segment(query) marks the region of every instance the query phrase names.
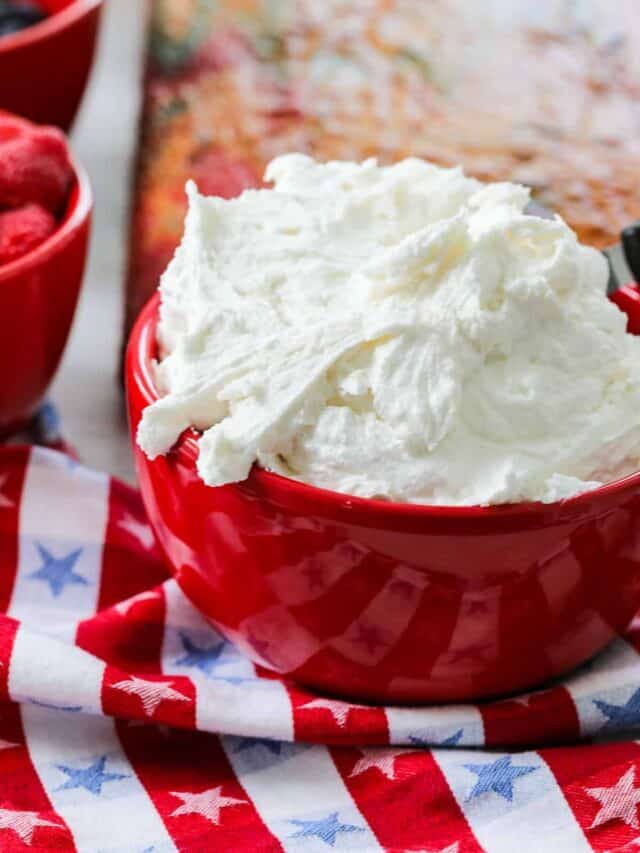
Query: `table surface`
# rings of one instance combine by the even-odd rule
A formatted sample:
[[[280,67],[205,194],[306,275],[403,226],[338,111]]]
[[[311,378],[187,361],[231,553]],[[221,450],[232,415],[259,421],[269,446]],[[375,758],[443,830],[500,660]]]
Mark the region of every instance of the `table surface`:
[[[130,0],[111,0],[105,6],[99,51],[91,84],[72,134],[72,148],[90,174],[95,197],[95,211],[91,250],[82,294],[70,340],[52,390],[52,397],[62,417],[65,436],[76,448],[85,463],[131,482],[135,479],[127,432],[122,393],[118,378],[122,325],[124,274],[127,258],[128,226],[131,169],[136,142],[137,122],[140,102],[145,22],[144,13],[132,14]]]

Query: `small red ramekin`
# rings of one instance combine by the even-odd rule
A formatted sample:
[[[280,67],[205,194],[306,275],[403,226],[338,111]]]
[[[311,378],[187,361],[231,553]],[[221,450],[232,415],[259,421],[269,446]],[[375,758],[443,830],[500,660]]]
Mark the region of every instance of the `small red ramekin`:
[[[640,605],[640,472],[557,504],[528,503],[489,507],[421,506],[350,497],[291,480],[255,466],[246,482],[215,488],[205,486],[196,473],[196,434],[189,429],[168,455],[150,461],[134,443],[139,483],[151,523],[183,590],[220,630],[256,662],[321,691],[361,700],[408,703],[478,700],[532,688],[583,663],[627,627]],[[159,397],[153,378],[159,299],[157,294],[142,311],[129,342],[126,369],[131,430],[134,437],[144,408]],[[640,323],[640,302],[636,288],[626,287],[616,300],[630,315],[630,329]]]
[[[50,15],[40,23],[19,32],[0,38],[0,108],[20,115],[39,123],[56,125],[66,130],[71,126],[83,96],[93,62],[102,4],[102,0],[41,0],[41,5]]]
[[[65,214],[52,235],[34,250],[8,264],[0,265],[0,438],[10,434],[27,423],[42,400],[57,368],[65,346],[74,315],[85,267],[93,206],[91,189],[87,174],[77,163],[73,163],[74,179]]]

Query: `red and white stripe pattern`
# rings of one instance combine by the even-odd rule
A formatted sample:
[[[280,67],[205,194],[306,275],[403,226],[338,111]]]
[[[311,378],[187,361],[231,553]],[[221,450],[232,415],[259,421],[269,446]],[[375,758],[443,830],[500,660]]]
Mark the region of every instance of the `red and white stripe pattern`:
[[[640,849],[640,747],[630,739],[640,725],[640,660],[637,628],[618,640],[593,663],[558,686],[528,696],[484,705],[431,708],[371,708],[316,695],[259,670],[219,636],[168,578],[134,491],[82,467],[65,455],[41,448],[13,447],[0,450],[0,726],[0,849],[115,851],[230,850],[376,850],[460,853],[483,851],[622,851]],[[605,741],[589,745],[551,747],[580,737]]]

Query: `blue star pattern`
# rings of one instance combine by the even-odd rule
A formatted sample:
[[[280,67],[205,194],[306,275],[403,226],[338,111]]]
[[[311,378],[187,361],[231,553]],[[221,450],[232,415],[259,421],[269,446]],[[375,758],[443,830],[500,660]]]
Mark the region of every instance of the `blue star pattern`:
[[[55,767],[69,777],[66,782],[56,790],[65,790],[82,788],[98,797],[102,792],[102,787],[105,783],[124,779],[129,777],[124,774],[105,772],[107,756],[102,756],[85,768],[74,768],[57,763]]]
[[[240,737],[237,740],[234,751],[235,754],[258,747],[262,747],[267,750],[272,754],[277,756],[281,755],[283,744],[282,742],[265,738]]]
[[[68,456],[66,460],[66,467],[69,472],[74,473],[79,470],[83,467],[79,461],[72,456]]]
[[[439,746],[446,747],[458,745],[464,733],[464,728],[460,728],[451,735],[440,741],[435,742],[433,737],[424,737],[418,734],[409,734],[409,741],[414,745],[422,747]]]
[[[27,701],[36,706],[58,711],[65,712],[76,713],[82,711],[82,706],[60,706],[55,704],[43,702],[32,698]]]
[[[458,745],[463,735],[464,730],[461,728],[448,737],[439,742],[438,746],[448,747],[449,746],[454,746]]]
[[[228,735],[223,737],[223,743],[227,752],[232,756],[234,765],[239,772],[245,774],[264,770],[284,763],[293,757],[312,748],[310,744],[284,742],[263,738],[240,737]]]
[[[41,432],[41,439],[43,444],[52,444],[59,440],[61,433],[61,427],[60,418],[56,408],[50,401],[44,401],[36,415],[38,428]]]
[[[600,730],[600,732],[611,731],[618,731],[637,727],[640,723],[640,688],[638,688],[625,704],[617,705],[609,703],[603,700],[593,700],[593,703],[602,714],[608,718]]]
[[[248,678],[242,675],[225,675],[218,672],[220,668],[232,666],[239,663],[244,667],[244,661],[238,657],[238,653],[226,641],[219,639],[212,643],[208,643],[211,633],[206,633],[206,640],[197,642],[184,631],[179,631],[178,635],[185,654],[175,660],[176,666],[180,666],[197,669],[209,679],[223,681],[234,685],[258,681],[255,677]]]
[[[509,801],[513,801],[513,781],[534,771],[538,768],[531,766],[512,766],[512,756],[506,755],[489,764],[467,764],[463,766],[478,777],[474,787],[468,797],[467,801],[488,792],[494,792]]]
[[[158,848],[153,845],[151,846],[147,846],[138,853],[157,853]],[[105,848],[106,849],[101,849],[96,851],[96,853],[113,853],[111,852]],[[133,848],[131,853],[134,853]],[[170,848],[165,848],[168,849]]]
[[[224,641],[218,641],[209,646],[204,647],[198,646],[185,632],[179,632],[179,637],[185,652],[184,656],[175,661],[177,665],[197,668],[199,671],[208,676],[212,674],[218,663],[220,656],[224,649],[226,644]]]
[[[63,557],[56,558],[41,544],[35,543],[43,563],[39,569],[29,575],[28,578],[34,580],[41,580],[47,583],[54,597],[58,597],[68,584],[82,585],[88,585],[88,581],[83,577],[74,571],[75,564],[82,553],[82,549],[75,550]]]
[[[290,837],[292,838],[317,837],[329,846],[334,847],[339,833],[346,833],[363,832],[364,828],[353,825],[341,823],[338,817],[338,812],[334,812],[324,818],[319,820],[290,820],[288,822],[302,828]]]

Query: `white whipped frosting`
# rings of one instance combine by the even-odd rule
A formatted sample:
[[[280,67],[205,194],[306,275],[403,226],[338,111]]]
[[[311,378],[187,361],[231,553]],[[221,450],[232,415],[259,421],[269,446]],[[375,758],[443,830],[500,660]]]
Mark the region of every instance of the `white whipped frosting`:
[[[638,468],[640,456],[640,340],[625,332],[625,316],[606,299],[607,264],[599,252],[579,244],[573,231],[560,218],[550,221],[523,214],[529,191],[508,183],[484,185],[455,169],[443,169],[414,158],[383,168],[374,161],[318,163],[306,156],[293,154],[275,159],[265,172],[274,189],[251,190],[230,201],[199,195],[193,183],[188,186],[190,204],[183,241],[162,280],[158,380],[165,396],[145,410],[138,433],[139,444],[150,458],[167,452],[187,426],[200,429],[198,473],[211,487],[245,479],[254,462],[292,478],[348,494],[415,503],[463,505],[562,499]]]

